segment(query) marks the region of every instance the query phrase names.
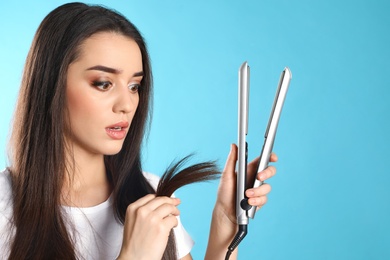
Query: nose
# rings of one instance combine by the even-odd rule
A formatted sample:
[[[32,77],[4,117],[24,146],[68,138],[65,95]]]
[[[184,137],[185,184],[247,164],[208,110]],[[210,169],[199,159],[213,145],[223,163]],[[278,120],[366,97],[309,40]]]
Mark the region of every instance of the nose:
[[[127,114],[135,111],[138,105],[139,100],[139,96],[138,92],[134,93],[130,92],[130,91],[127,85],[117,85],[115,102],[113,108],[113,112],[118,113],[122,113]]]

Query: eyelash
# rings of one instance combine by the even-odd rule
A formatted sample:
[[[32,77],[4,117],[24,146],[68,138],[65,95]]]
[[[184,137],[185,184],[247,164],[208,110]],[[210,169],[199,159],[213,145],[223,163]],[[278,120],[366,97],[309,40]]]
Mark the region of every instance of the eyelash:
[[[109,81],[93,81],[91,85],[97,88],[102,91],[106,91],[112,88],[113,84]],[[137,83],[131,83],[133,84],[129,84],[128,87],[131,93],[137,93],[141,85]]]
[[[128,85],[129,90],[133,93],[137,93],[138,92],[141,85],[137,83],[133,83]]]
[[[106,91],[112,87],[112,83],[108,81],[93,81],[92,83],[92,87],[93,86],[97,88],[102,91]]]

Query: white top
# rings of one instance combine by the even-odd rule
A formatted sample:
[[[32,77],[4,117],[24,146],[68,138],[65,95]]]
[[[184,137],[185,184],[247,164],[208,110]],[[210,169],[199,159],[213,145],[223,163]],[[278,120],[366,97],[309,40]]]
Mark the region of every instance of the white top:
[[[77,258],[98,260],[99,259],[115,259],[119,254],[121,248],[123,236],[123,225],[115,219],[112,207],[113,201],[111,197],[108,200],[96,206],[85,208],[67,207],[63,207],[66,217],[69,221],[68,226],[72,226],[68,229],[76,247]],[[5,259],[8,257],[10,248],[9,243],[11,235],[9,223],[12,216],[12,196],[10,175],[8,171],[0,172],[0,259]],[[182,225],[178,216],[179,224],[174,228],[176,244],[179,259],[183,257],[189,253],[194,243],[193,241]],[[160,177],[147,173],[143,173],[154,189],[157,185]]]

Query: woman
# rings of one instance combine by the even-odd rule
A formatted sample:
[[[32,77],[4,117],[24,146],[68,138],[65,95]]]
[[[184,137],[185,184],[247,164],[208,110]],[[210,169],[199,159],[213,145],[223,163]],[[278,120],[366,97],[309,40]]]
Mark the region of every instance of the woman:
[[[121,15],[105,8],[76,3],[62,5],[51,12],[39,26],[27,58],[12,131],[10,150],[11,166],[0,175],[0,255],[2,259],[153,259],[170,258],[165,253],[167,248],[173,248],[178,259],[191,259],[190,253],[192,241],[180,223],[178,206],[180,199],[164,196],[155,196],[158,180],[155,176],[141,172],[140,147],[149,113],[152,79],[149,58],[143,38],[133,24]],[[209,242],[206,254],[206,259],[222,259],[236,231],[234,208],[234,199],[236,148],[233,144],[221,180],[211,225]],[[251,205],[261,207],[266,201],[266,194],[271,190],[268,184],[246,192]],[[256,176],[265,181],[277,172],[273,166]],[[252,162],[247,169],[254,174],[256,162]],[[212,172],[210,164],[201,169]],[[173,228],[176,239],[169,235]],[[271,161],[277,161],[274,154]]]

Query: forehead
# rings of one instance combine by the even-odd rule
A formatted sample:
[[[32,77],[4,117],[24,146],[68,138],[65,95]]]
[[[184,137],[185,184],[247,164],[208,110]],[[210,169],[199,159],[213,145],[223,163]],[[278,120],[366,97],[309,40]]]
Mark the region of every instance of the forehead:
[[[78,59],[74,62],[84,64],[85,66],[104,65],[123,70],[133,70],[142,71],[142,55],[137,43],[132,38],[113,32],[103,32],[92,35],[81,44]]]

